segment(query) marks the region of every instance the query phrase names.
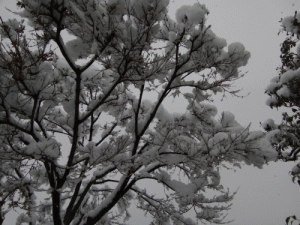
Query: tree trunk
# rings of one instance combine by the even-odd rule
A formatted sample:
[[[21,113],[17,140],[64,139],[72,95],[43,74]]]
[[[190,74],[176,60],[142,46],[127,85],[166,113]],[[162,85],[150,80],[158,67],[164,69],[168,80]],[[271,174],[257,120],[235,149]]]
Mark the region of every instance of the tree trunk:
[[[52,193],[52,208],[54,225],[62,225],[62,222],[60,214],[60,193],[56,190],[55,189]]]

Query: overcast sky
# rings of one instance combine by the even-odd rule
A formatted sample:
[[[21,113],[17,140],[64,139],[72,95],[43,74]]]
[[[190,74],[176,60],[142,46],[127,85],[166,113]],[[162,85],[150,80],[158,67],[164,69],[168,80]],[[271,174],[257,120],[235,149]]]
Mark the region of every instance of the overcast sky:
[[[271,78],[277,75],[276,67],[280,65],[279,53],[280,44],[285,38],[285,34],[277,35],[280,28],[279,19],[289,15],[293,15],[296,10],[300,11],[300,1],[294,0],[201,0],[200,3],[205,4],[210,11],[208,23],[212,25],[212,29],[218,36],[226,39],[228,44],[235,42],[240,42],[244,44],[247,50],[251,52],[251,58],[248,64],[243,70],[248,72],[245,77],[236,83],[236,88],[243,88],[241,94],[246,95],[250,92],[250,95],[244,98],[233,98],[229,96],[221,102],[216,100],[214,104],[217,105],[219,112],[226,110],[231,111],[236,116],[236,120],[241,124],[245,126],[251,123],[252,130],[261,129],[259,123],[269,118],[273,118],[280,123],[281,113],[278,111],[270,108],[265,105],[267,97],[264,92]],[[222,182],[225,187],[229,187],[232,192],[239,188],[238,193],[233,201],[232,209],[228,213],[227,220],[236,219],[232,224],[237,225],[271,225],[284,224],[287,216],[297,214],[300,218],[300,186],[292,183],[291,178],[288,174],[289,171],[295,163],[273,163],[261,170],[249,166],[245,166],[241,169],[237,168],[236,172],[232,171],[222,171]],[[187,5],[194,4],[196,0],[171,0],[170,11],[171,15],[175,13],[176,8],[180,7],[183,3]],[[4,6],[8,6],[14,2],[6,0],[0,0],[0,15],[7,18]],[[132,220],[133,225],[138,225],[143,224],[139,216],[138,218]],[[173,109],[175,109],[177,102]]]

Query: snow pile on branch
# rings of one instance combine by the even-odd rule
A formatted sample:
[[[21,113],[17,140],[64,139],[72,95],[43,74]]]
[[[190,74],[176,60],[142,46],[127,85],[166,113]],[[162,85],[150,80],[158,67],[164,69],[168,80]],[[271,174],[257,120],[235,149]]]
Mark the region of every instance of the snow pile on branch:
[[[234,194],[227,193],[220,183],[219,167],[226,162],[236,165],[251,164],[261,168],[264,163],[276,159],[276,154],[262,132],[252,132],[249,127],[241,127],[230,112],[223,112],[218,119],[216,107],[207,103],[217,94],[236,94],[238,90],[234,89],[233,82],[244,75],[239,72],[241,67],[247,64],[250,54],[241,43],[233,43],[228,46],[225,39],[217,37],[205,20],[209,12],[205,6],[198,3],[191,6],[182,6],[176,13],[176,19],[172,20],[167,14],[169,0],[50,0],[21,0],[17,3],[21,11],[19,15],[28,20],[29,32],[24,32],[24,23],[16,20],[0,21],[0,33],[3,40],[0,45],[0,194],[3,198],[1,212],[7,212],[15,207],[28,211],[18,217],[17,223],[46,224],[118,224],[129,219],[129,205],[134,197],[138,207],[153,216],[153,223],[198,224],[198,220],[221,224],[222,216]],[[188,109],[182,114],[170,112],[162,103],[172,96],[180,105],[183,100]],[[166,190],[162,198],[157,193],[153,193],[150,186],[142,190],[138,187],[147,178]],[[185,218],[191,208],[196,210],[196,218]],[[42,192],[39,201],[34,200],[36,192]],[[205,193],[211,190],[216,192],[215,198]]]

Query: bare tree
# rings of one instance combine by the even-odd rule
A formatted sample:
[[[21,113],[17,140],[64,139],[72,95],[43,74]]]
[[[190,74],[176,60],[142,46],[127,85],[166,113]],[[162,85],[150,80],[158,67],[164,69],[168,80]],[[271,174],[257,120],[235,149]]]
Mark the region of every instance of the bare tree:
[[[222,223],[222,211],[228,209],[228,202],[233,198],[220,184],[219,166],[226,161],[236,165],[241,161],[260,167],[268,160],[276,159],[276,154],[262,138],[263,132],[251,132],[237,123],[231,113],[225,111],[219,119],[214,119],[217,113],[216,107],[206,103],[216,93],[237,93],[231,87],[232,82],[240,77],[239,67],[246,65],[250,55],[240,43],[232,43],[225,52],[226,40],[217,37],[205,23],[208,12],[204,5],[183,6],[176,12],[176,22],[167,15],[168,0],[106,0],[21,0],[16,4],[23,10],[18,14],[26,19],[26,23],[15,19],[1,22],[0,75],[0,108],[1,212],[1,221],[9,210],[17,208],[26,212],[18,217],[17,223],[42,224],[123,224],[122,217],[129,218],[128,208],[131,201],[135,201],[138,207],[151,215],[155,224],[166,224],[171,221],[175,224],[196,224],[192,219],[186,218],[185,213],[193,209],[197,220],[204,220],[216,223]],[[187,107],[185,114],[170,113],[161,105],[168,96],[184,102]],[[151,187],[143,185],[145,179],[154,181],[165,190],[157,196]],[[213,190],[216,196],[210,197],[205,195],[206,190]]]

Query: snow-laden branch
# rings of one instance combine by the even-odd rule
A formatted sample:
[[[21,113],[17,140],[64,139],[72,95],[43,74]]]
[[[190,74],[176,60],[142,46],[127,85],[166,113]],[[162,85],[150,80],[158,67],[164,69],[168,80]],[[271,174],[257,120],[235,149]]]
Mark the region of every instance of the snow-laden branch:
[[[205,103],[216,94],[236,93],[231,84],[243,75],[239,71],[240,67],[245,66],[249,58],[249,53],[241,43],[231,43],[226,51],[226,41],[216,36],[206,21],[208,11],[204,5],[183,6],[177,10],[175,21],[167,15],[169,0],[137,0],[127,1],[115,0],[101,1],[53,0],[49,1],[19,0],[20,16],[27,18],[27,23],[15,20],[1,21],[0,33],[3,40],[0,45],[0,183],[0,195],[7,196],[1,203],[1,212],[13,209],[16,196],[24,191],[22,185],[26,179],[27,195],[21,195],[18,207],[27,210],[32,219],[24,214],[18,218],[18,223],[31,221],[36,224],[76,224],[121,223],[121,217],[128,218],[129,203],[135,198],[142,210],[150,213],[157,222],[170,220],[179,224],[192,224],[197,220],[221,223],[222,211],[228,209],[232,196],[224,193],[218,169],[225,161],[237,166],[244,162],[260,167],[268,161],[276,159],[277,155],[265,139],[263,132],[251,132],[249,127],[241,127],[230,112],[223,112],[220,119],[216,119],[217,111],[215,107]],[[141,191],[137,188],[146,179],[165,189],[166,195],[162,198],[148,190]],[[180,100],[179,108],[186,107],[186,113],[173,113],[163,106],[164,101],[172,96]],[[196,210],[194,222],[184,214],[191,210]],[[207,190],[217,191],[215,198],[204,195]],[[32,199],[35,192],[43,192],[35,203]]]

